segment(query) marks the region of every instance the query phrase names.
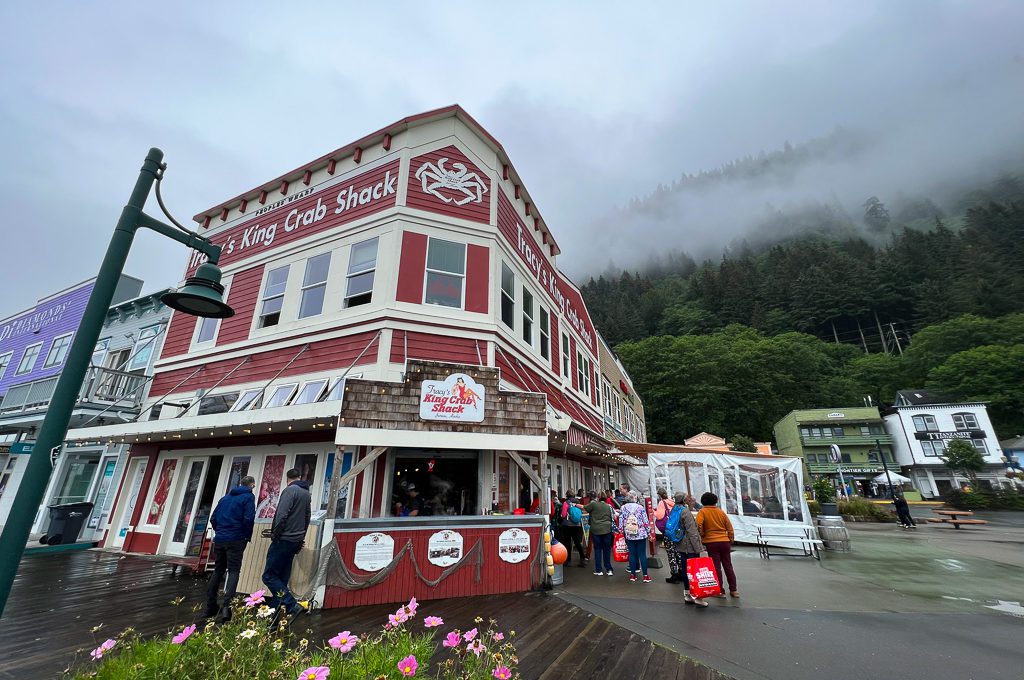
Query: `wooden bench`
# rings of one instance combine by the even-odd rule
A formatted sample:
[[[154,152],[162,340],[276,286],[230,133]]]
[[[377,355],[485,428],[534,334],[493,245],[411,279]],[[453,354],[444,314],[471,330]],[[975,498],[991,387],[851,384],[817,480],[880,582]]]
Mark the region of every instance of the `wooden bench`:
[[[986,520],[974,519],[969,519],[974,513],[970,511],[952,510],[933,509],[932,512],[943,517],[935,518],[927,518],[927,522],[932,523],[939,523],[952,524],[956,530],[959,530],[961,524],[968,525],[984,525],[988,523]]]
[[[811,529],[803,528],[801,534],[789,533],[768,533],[764,531],[765,527],[757,525],[757,536],[756,541],[761,559],[769,559],[773,556],[782,557],[811,557],[820,561],[820,549],[823,545],[822,541],[814,537]],[[786,552],[770,552],[770,547],[768,539],[779,539],[779,538],[800,544],[801,554]]]

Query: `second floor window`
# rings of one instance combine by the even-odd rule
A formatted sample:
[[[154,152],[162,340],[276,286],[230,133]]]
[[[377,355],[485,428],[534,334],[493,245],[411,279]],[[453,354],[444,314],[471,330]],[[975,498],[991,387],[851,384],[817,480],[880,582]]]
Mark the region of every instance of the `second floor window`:
[[[914,415],[912,419],[915,429],[918,432],[938,431],[938,429],[935,417],[931,415]]]
[[[376,260],[378,245],[378,237],[353,245],[351,251],[346,284],[346,293],[344,303],[344,308],[349,308],[367,304],[371,302],[375,276]]]
[[[280,316],[286,290],[289,266],[285,266],[274,269],[269,272],[266,285],[264,291],[258,325],[259,329],[277,325],[280,321]]]
[[[570,366],[571,362],[569,346],[570,344],[568,335],[562,333],[562,339],[561,343],[562,347],[562,370],[563,376],[567,378],[570,377]]]
[[[425,304],[433,304],[461,309],[463,305],[463,298],[466,256],[466,248],[464,244],[433,238],[429,238],[426,268]]]
[[[331,254],[327,252],[307,259],[302,287],[298,318],[305,318],[322,314]]]
[[[503,261],[502,265],[501,286],[501,318],[503,323],[510,329],[514,329],[515,321],[515,276],[513,271]]]
[[[954,425],[957,430],[975,430],[979,429],[977,418],[974,414],[968,413],[961,413],[952,415]]]
[[[204,317],[199,319],[198,323],[199,325],[196,342],[203,343],[211,341],[215,338],[217,329],[219,324],[219,319],[208,317]]]
[[[151,326],[141,330],[137,341],[134,346],[132,354],[127,370],[130,371],[145,370],[148,366],[153,353],[156,342],[156,338],[160,330],[158,326]]]
[[[43,365],[44,369],[63,364],[72,341],[72,334],[67,334],[54,339]]]
[[[540,333],[540,350],[541,356],[545,359],[550,359],[550,320],[548,311],[543,307],[539,307],[539,313],[540,317],[539,321]]]
[[[2,378],[5,373],[10,362],[13,356],[13,352],[9,352],[0,356],[0,378]]]
[[[523,341],[532,346],[533,338],[534,310],[534,303],[532,294],[524,287],[523,290],[523,314],[522,337]]]
[[[577,349],[577,363],[578,383],[580,391],[585,395],[590,396],[590,364],[589,359],[584,357],[581,352]]]
[[[33,369],[41,350],[42,343],[37,343],[26,348],[21,360],[19,363],[16,375],[21,375],[29,372]]]

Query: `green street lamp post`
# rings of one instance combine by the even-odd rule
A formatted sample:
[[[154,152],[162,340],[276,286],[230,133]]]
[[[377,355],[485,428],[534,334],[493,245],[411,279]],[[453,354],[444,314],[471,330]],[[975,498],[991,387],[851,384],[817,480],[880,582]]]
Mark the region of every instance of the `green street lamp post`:
[[[217,265],[222,249],[205,238],[178,225],[164,208],[165,213],[176,226],[172,227],[142,212],[153,185],[157,181],[157,195],[160,199],[159,184],[166,166],[162,162],[164,152],[153,147],[147,155],[132,193],[120,216],[98,274],[93,289],[56,386],[0,540],[0,617],[5,608],[32,525],[52,472],[51,453],[60,449],[95,347],[136,232],[140,227],[151,229],[204,254],[208,261],[199,267],[181,290],[166,294],[161,300],[171,308],[197,316],[220,318],[232,316],[234,311],[222,301],[223,287],[220,283],[221,272]]]

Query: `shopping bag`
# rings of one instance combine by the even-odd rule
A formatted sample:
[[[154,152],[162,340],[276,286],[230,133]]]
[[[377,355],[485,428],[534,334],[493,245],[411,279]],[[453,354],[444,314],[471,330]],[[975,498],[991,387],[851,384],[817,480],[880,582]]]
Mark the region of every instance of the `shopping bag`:
[[[709,557],[699,557],[687,560],[686,569],[690,595],[695,598],[702,598],[719,594],[721,590],[713,560]]]
[[[620,533],[614,533],[613,555],[613,559],[615,562],[626,563],[629,561],[629,553],[627,543],[624,535]]]

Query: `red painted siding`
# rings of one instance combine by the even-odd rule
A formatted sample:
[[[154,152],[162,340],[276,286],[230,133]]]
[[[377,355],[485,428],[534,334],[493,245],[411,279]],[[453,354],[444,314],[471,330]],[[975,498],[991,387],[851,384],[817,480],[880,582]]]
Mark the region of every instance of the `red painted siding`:
[[[417,576],[413,560],[425,579],[433,580],[439,578],[444,569],[429,562],[427,558],[428,539],[437,529],[394,529],[386,532],[394,539],[396,555],[408,542],[412,542],[412,551],[406,553],[386,579],[376,585],[356,590],[329,586],[325,596],[324,608],[333,608],[388,603],[406,602],[412,597],[423,600],[529,591],[539,585],[540,567],[537,556],[542,548],[539,527],[521,527],[531,538],[531,554],[528,560],[514,564],[502,561],[498,554],[498,538],[505,527],[466,527],[454,529],[464,538],[464,554],[470,554],[479,542],[479,558],[470,557],[455,571],[432,588]],[[354,564],[355,543],[363,534],[356,532],[335,534],[343,562],[354,575],[368,578],[371,574],[357,569]]]
[[[478,166],[453,145],[412,158],[410,165],[408,190],[406,202],[407,206],[468,220],[485,223],[490,223],[490,197],[491,183],[489,173]],[[419,179],[415,174],[428,163],[432,163],[434,169],[443,172],[459,172],[455,165],[460,163],[464,165],[468,173],[475,173],[477,179],[471,184],[467,184],[466,188],[472,195],[445,187],[435,187],[434,191],[443,196],[447,201],[424,190],[424,185],[428,186],[432,183],[429,176],[430,170]],[[457,205],[456,201],[468,200],[464,205]]]
[[[402,247],[397,288],[397,300],[401,302],[422,303],[427,244],[427,235],[405,231],[403,235]]]
[[[125,547],[123,552],[129,552],[147,554],[156,554],[160,543],[161,534],[134,532],[129,532],[126,536],[125,546],[128,546],[130,540],[130,548]]]
[[[227,302],[235,311],[235,316],[222,320],[216,343],[218,346],[247,339],[249,335],[252,320],[264,273],[264,266],[262,264],[234,274],[231,283]]]
[[[189,350],[197,321],[197,317],[177,311],[173,311],[160,356],[164,358],[186,354]]]
[[[558,319],[554,313],[550,313],[550,320],[551,356],[551,367],[556,375],[561,375],[561,365],[560,361],[561,351],[561,335],[559,331],[559,326]]]
[[[472,244],[468,246],[466,272],[466,303],[465,308],[467,312],[487,313],[489,308],[489,279],[490,261],[489,248]]]
[[[284,377],[334,369],[342,370],[350,365],[375,336],[375,332],[364,332],[337,338],[311,343],[309,349],[296,359],[282,375]],[[250,354],[251,360],[232,374],[222,385],[226,386],[248,382],[269,380],[300,351],[301,345]],[[243,360],[239,357],[208,362],[203,370],[180,386],[178,390],[183,392],[211,386],[222,378]],[[152,393],[162,394],[173,388],[194,371],[195,367],[185,367],[158,374],[153,381]],[[375,342],[360,360],[360,364],[375,363],[379,344]]]
[[[408,358],[478,365],[486,352],[486,341],[476,341],[470,338],[423,333],[413,331],[395,330],[392,337],[390,361],[394,363],[404,363]],[[477,353],[477,346],[480,346],[480,354]]]
[[[222,267],[250,256],[278,248],[316,233],[366,217],[396,204],[399,163],[397,159],[371,170],[349,176],[327,187],[311,187],[271,203],[266,212],[249,217],[243,222],[212,237],[214,243],[224,248],[220,261]],[[201,263],[195,257],[190,263],[189,274]],[[302,219],[309,212],[309,221]]]

